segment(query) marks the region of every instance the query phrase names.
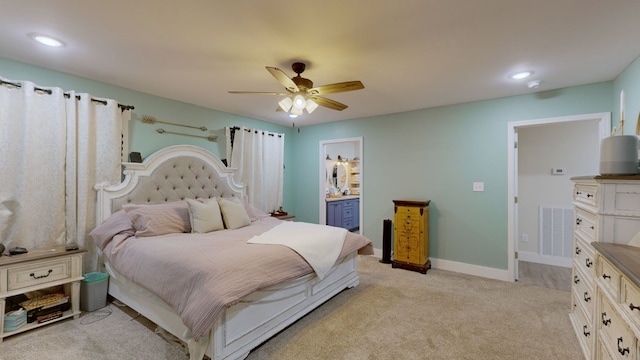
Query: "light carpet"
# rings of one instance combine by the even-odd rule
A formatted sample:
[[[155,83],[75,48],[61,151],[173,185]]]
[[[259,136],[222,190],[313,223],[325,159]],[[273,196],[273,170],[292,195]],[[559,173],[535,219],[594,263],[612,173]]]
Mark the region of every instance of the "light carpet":
[[[127,359],[146,360],[162,360],[189,359],[181,349],[168,342],[125,313],[115,305],[111,304],[106,307],[91,313],[85,313],[78,319],[69,319],[58,322],[30,331],[6,338],[0,346],[0,359],[7,360],[31,360],[35,359],[44,360],[123,360]]]
[[[426,275],[401,269],[394,269],[372,257],[360,256],[360,286],[342,292],[250,353],[247,360],[335,359],[364,360],[409,359],[545,359],[582,360],[583,356],[568,317],[571,293],[538,286],[492,280],[435,269],[430,269]],[[142,326],[143,321],[133,321],[115,307],[113,316],[85,327],[74,320],[33,332],[15,339],[9,338],[0,347],[0,359],[170,359],[183,360],[189,357],[153,332],[153,325]]]

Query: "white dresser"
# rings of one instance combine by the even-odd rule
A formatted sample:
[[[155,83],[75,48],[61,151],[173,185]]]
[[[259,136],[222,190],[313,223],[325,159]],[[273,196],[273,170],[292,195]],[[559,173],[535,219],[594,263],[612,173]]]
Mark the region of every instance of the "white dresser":
[[[625,176],[613,177],[591,176],[571,178],[575,183],[573,196],[574,202],[574,248],[572,278],[572,300],[570,318],[586,359],[601,359],[604,353],[597,353],[604,348],[597,346],[597,340],[602,336],[598,333],[600,328],[599,305],[604,298],[598,290],[596,278],[607,265],[603,260],[596,261],[596,251],[591,243],[596,242],[627,244],[640,230],[640,176]]]

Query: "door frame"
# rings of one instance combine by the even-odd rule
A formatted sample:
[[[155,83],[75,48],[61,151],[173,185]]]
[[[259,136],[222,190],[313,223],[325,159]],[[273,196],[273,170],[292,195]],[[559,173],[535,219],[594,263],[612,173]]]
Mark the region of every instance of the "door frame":
[[[326,195],[325,191],[326,177],[326,169],[325,165],[326,153],[326,145],[354,142],[357,144],[360,160],[360,184],[359,207],[359,234],[364,235],[364,214],[363,210],[364,186],[364,168],[363,136],[359,137],[344,138],[329,140],[323,140],[319,142],[319,192],[319,224],[326,224]]]
[[[611,113],[593,113],[589,114],[537,119],[511,122],[507,122],[507,150],[508,194],[507,198],[508,204],[508,258],[507,281],[514,282],[517,278],[517,261],[516,254],[517,248],[518,212],[516,199],[518,195],[517,190],[518,175],[517,152],[516,142],[517,140],[517,129],[521,127],[536,126],[578,121],[598,121],[599,134],[600,140],[610,136],[611,130]]]

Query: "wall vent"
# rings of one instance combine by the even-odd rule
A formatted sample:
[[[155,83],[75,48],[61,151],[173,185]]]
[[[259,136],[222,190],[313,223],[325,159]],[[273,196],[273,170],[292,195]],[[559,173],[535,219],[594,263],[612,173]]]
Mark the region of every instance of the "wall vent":
[[[544,206],[539,206],[539,253],[543,255],[570,258],[572,257],[573,239],[573,208],[568,208]]]

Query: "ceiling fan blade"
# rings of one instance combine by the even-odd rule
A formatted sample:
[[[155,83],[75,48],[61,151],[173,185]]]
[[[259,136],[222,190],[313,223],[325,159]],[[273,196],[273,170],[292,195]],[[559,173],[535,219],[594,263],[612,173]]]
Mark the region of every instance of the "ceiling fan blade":
[[[342,103],[326,98],[318,96],[310,96],[311,99],[319,105],[325,107],[336,110],[341,111],[347,108],[348,106]]]
[[[290,92],[298,92],[299,90],[298,86],[281,70],[277,68],[267,66],[266,68],[276,80]]]
[[[309,89],[308,93],[312,95],[322,95],[343,92],[358,90],[363,89],[364,85],[359,81],[350,81],[346,82],[343,82],[325,85]]]
[[[228,91],[229,93],[234,94],[241,94],[260,95],[270,95],[281,96],[285,96],[289,95],[289,93],[277,92],[260,92],[242,91]]]

